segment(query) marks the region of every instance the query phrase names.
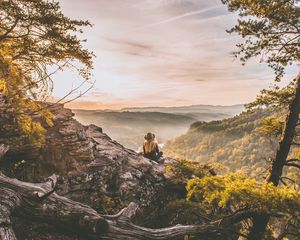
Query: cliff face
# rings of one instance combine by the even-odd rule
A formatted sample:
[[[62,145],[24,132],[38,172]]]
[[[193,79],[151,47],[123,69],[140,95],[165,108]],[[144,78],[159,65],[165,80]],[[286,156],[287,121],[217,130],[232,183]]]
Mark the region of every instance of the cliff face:
[[[186,196],[184,182],[175,182],[165,171],[165,165],[175,161],[170,158],[164,158],[164,163],[159,164],[143,157],[135,152],[124,147],[102,132],[101,128],[94,125],[84,126],[74,119],[72,111],[63,107],[63,105],[47,105],[55,117],[53,127],[47,127],[38,115],[33,116],[39,120],[47,130],[45,144],[39,146],[32,144],[27,137],[18,130],[12,110],[0,93],[0,143],[11,148],[0,162],[0,170],[10,177],[17,178],[23,181],[36,182],[44,182],[46,178],[54,173],[59,175],[55,190],[58,194],[70,199],[77,201],[80,207],[89,206],[103,215],[116,213],[133,201],[139,206],[139,210],[134,216],[134,223],[146,227],[159,228],[181,223],[180,213],[187,219],[182,221],[189,222],[190,214],[184,207],[176,209],[176,200],[184,200]],[[75,236],[73,231],[67,231],[59,225],[38,222],[34,222],[30,216],[15,214],[11,221],[18,239],[43,240],[52,240],[87,239],[81,236]],[[65,205],[60,205],[61,209],[65,209]]]
[[[78,162],[83,166],[80,170],[69,172],[61,184],[60,194],[85,203],[101,211],[108,212],[115,211],[132,201],[138,202],[142,206],[149,206],[158,193],[164,185],[165,181],[163,167],[140,156],[135,152],[125,148],[116,142],[111,140],[106,134],[102,133],[101,128],[91,125],[85,128],[84,134],[86,139],[85,141],[89,141],[89,146],[91,150],[91,161],[83,157],[86,153],[86,147],[80,147],[77,151]],[[82,161],[88,161],[86,165],[82,165]],[[105,204],[109,208],[101,209]],[[89,198],[81,199],[88,194]]]
[[[159,210],[159,206],[163,205],[168,195],[166,186],[167,182],[164,173],[164,166],[143,157],[131,150],[124,147],[102,132],[101,128],[94,125],[84,126],[74,119],[72,111],[60,105],[55,105],[50,108],[55,117],[54,126],[47,129],[46,142],[41,148],[33,145],[16,129],[14,119],[4,98],[0,98],[0,115],[1,127],[0,142],[11,147],[3,161],[1,168],[7,174],[25,181],[37,182],[54,173],[60,176],[57,193],[90,206],[102,213],[110,214],[117,212],[131,202],[136,202],[143,209],[152,213]],[[147,224],[151,224],[151,215],[143,218]],[[31,229],[30,224],[24,229]],[[18,228],[23,232],[23,228]]]
[[[3,134],[0,135],[0,143],[10,146],[10,151],[8,152],[1,169],[12,175],[27,181],[38,181],[54,173],[61,175],[59,193],[66,196],[84,203],[86,203],[97,209],[108,211],[113,209],[101,209],[103,202],[112,207],[116,211],[131,201],[138,201],[141,205],[146,206],[150,204],[154,195],[160,190],[164,183],[164,167],[139,155],[135,152],[126,148],[119,144],[103,133],[101,128],[94,125],[84,126],[74,119],[72,111],[63,107],[62,105],[55,105],[50,108],[55,117],[54,126],[47,129],[46,142],[42,147],[37,147],[33,145],[19,132],[15,130],[13,118],[9,111],[2,98],[0,105],[2,129]]]

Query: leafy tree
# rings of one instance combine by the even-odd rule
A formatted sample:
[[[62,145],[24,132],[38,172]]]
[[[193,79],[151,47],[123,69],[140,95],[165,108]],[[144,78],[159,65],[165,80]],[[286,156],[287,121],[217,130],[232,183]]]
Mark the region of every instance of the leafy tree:
[[[170,174],[171,181],[172,181],[178,184],[181,183],[187,183],[188,180],[194,177],[198,177],[201,178],[208,174],[208,173],[212,174],[216,174],[214,169],[218,167],[215,165],[211,165],[205,164],[207,165],[202,165],[198,162],[193,162],[186,159],[179,159],[174,162],[166,166],[166,172],[169,176]]]
[[[53,87],[51,76],[56,72],[68,68],[75,69],[85,80],[89,79],[91,74],[93,53],[83,48],[82,44],[83,40],[78,39],[78,33],[82,33],[82,27],[92,25],[87,21],[74,20],[67,17],[60,11],[59,3],[55,1],[39,0],[0,0],[0,94],[5,95],[17,118],[18,124],[23,131],[30,136],[42,137],[43,127],[35,121],[30,113],[40,113],[45,119],[48,125],[51,125],[51,116],[50,112],[34,100],[46,97],[52,91]],[[56,69],[51,71],[48,69]]]
[[[260,109],[250,112],[245,112],[232,118],[204,123],[202,122],[196,122],[192,124],[189,131],[185,134],[173,140],[166,143],[164,150],[168,155],[177,158],[185,157],[199,162],[203,164],[208,162],[218,163],[222,164],[225,168],[216,170],[218,174],[224,174],[229,171],[233,171],[242,170],[250,176],[259,179],[263,178],[266,172],[265,168],[268,163],[268,160],[272,155],[276,149],[274,144],[278,141],[274,135],[269,136],[269,132],[274,126],[267,127],[264,119],[277,119],[278,114],[276,114],[269,109]]]
[[[300,17],[299,0],[222,0],[222,2],[228,6],[229,11],[238,13],[239,17],[238,22],[232,29],[228,30],[229,33],[237,33],[245,39],[244,43],[238,44],[238,50],[234,53],[237,58],[238,55],[244,65],[249,58],[260,56],[262,62],[266,62],[269,66],[275,70],[276,76],[276,80],[280,80],[284,73],[286,66],[295,64],[299,64],[300,56]]]
[[[245,220],[266,214],[269,216],[279,217],[285,219],[299,225],[299,220],[300,195],[300,191],[294,189],[288,186],[278,188],[271,183],[263,182],[259,182],[242,174],[229,174],[225,176],[207,176],[203,178],[195,178],[190,180],[187,185],[188,198],[191,201],[200,203],[201,206],[210,205],[216,205],[224,209],[233,209],[234,213],[227,216],[237,220],[235,222],[243,221],[244,226],[248,224]],[[299,232],[295,229],[292,231],[286,232],[281,234],[282,236],[287,235],[290,237],[297,236]],[[245,234],[243,235],[249,234],[246,227],[241,227],[240,233]],[[272,239],[271,233],[269,233],[266,239]],[[222,221],[227,218],[221,217]],[[294,240],[298,238],[290,238]]]
[[[206,176],[202,178],[195,178],[190,180],[187,186],[188,198],[197,198],[202,201],[210,203],[215,203],[219,206],[224,208],[230,205],[235,207],[235,209],[240,209],[244,207],[251,209],[251,211],[266,212],[275,215],[279,212],[283,213],[287,213],[290,215],[299,216],[300,198],[300,192],[290,187],[286,187],[276,188],[272,183],[259,182],[240,173],[232,173],[225,176]]]
[[[275,80],[278,81],[282,78],[285,69],[287,65],[299,64],[300,56],[300,14],[299,1],[295,0],[222,0],[222,2],[228,6],[229,11],[237,12],[239,16],[238,22],[229,32],[235,32],[245,38],[244,43],[238,45],[238,50],[234,54],[239,57],[243,63],[253,57],[261,56],[261,61],[267,63],[270,67],[274,69],[276,76]],[[288,103],[289,109],[283,129],[276,155],[272,163],[269,176],[267,182],[272,183],[276,186],[279,184],[284,166],[288,166],[290,162],[287,159],[295,134],[300,112],[300,73],[295,80],[295,85],[290,102]],[[262,214],[252,218],[254,224],[249,234],[249,239],[261,239],[269,221],[269,214]]]
[[[263,184],[242,176],[229,175],[224,177],[219,176],[213,177],[195,178],[188,183],[188,189],[190,200],[204,202],[216,203],[221,207],[234,209],[233,217],[244,224],[246,219],[251,219],[251,223],[248,227],[247,238],[255,240],[262,239],[271,216],[277,215],[282,211],[293,217],[293,221],[299,217],[299,191],[286,187],[277,188],[280,182],[284,182],[287,177],[282,176],[284,167],[300,168],[298,158],[287,159],[293,143],[298,138],[297,127],[299,123],[300,103],[300,74],[285,89],[276,88],[268,90],[264,90],[254,103],[248,105],[249,110],[267,106],[283,111],[286,115],[285,121],[281,122],[281,119],[265,119],[267,124],[264,128],[266,132],[275,131],[279,138],[279,142],[275,156],[272,160],[268,176]],[[268,64],[275,72],[275,80],[280,81],[288,65],[299,65],[300,55],[300,16],[299,1],[289,0],[222,0],[228,7],[229,11],[238,13],[238,23],[227,32],[240,34],[245,41],[237,46],[238,50],[233,54],[240,59],[244,65],[251,58],[256,58],[260,56],[260,61]],[[199,123],[193,125],[192,131],[199,130],[203,124]]]

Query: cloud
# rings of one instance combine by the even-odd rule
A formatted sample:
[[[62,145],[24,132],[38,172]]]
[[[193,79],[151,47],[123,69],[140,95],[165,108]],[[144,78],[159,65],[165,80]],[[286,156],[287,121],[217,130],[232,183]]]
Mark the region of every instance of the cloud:
[[[136,41],[125,39],[120,39],[106,38],[107,41],[111,43],[113,43],[119,45],[123,45],[129,48],[133,48],[143,50],[150,50],[154,47],[148,44]]]
[[[232,104],[249,101],[255,98],[261,88],[266,87],[272,82],[272,72],[262,65],[258,65],[256,61],[250,62],[243,68],[237,59],[235,62],[230,54],[241,39],[235,35],[228,35],[225,30],[234,25],[236,18],[235,14],[230,14],[220,0],[85,0],[60,0],[64,11],[69,17],[84,19],[88,18],[95,25],[82,36],[89,41],[84,45],[98,56],[95,60],[94,78],[97,80],[95,89],[86,95],[82,101],[81,106],[92,106],[96,108],[104,108],[110,104],[117,105],[145,106],[149,105],[204,104]],[[75,81],[74,75],[65,74],[58,79],[54,94],[59,96],[68,91],[69,82]]]
[[[207,9],[203,9],[195,11],[192,11],[169,18],[162,21],[157,22],[146,25],[136,29],[137,30],[143,30],[147,28],[156,26],[164,24],[173,22],[184,18],[193,16],[198,15],[202,13],[209,12],[207,11],[213,10],[217,8],[218,8],[219,10],[220,6],[214,6],[212,7]]]

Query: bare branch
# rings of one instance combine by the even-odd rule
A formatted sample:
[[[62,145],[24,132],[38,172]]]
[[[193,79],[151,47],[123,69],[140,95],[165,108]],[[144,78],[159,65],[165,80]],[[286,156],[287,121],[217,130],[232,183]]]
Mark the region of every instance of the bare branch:
[[[15,21],[12,25],[4,34],[0,35],[0,41],[1,41],[9,37],[8,35],[12,32],[17,25],[19,21],[20,18],[18,16],[15,20]]]
[[[281,177],[280,178],[280,179],[283,183],[284,180],[283,179],[289,180],[290,182],[295,183],[296,183],[294,180],[288,177],[283,176]],[[286,185],[287,185],[287,184],[286,183]]]
[[[296,159],[290,159],[286,161],[287,162],[285,163],[296,162],[300,161],[300,160],[295,158]]]
[[[285,166],[295,167],[299,169],[300,169],[300,164],[292,163],[286,163]]]

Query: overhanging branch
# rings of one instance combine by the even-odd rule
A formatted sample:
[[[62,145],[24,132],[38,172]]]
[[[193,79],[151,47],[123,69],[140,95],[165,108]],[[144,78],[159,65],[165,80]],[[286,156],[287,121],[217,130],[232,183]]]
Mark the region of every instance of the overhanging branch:
[[[294,163],[286,163],[285,166],[294,167],[300,169],[300,164]]]

